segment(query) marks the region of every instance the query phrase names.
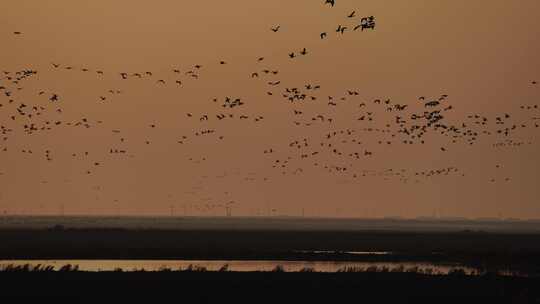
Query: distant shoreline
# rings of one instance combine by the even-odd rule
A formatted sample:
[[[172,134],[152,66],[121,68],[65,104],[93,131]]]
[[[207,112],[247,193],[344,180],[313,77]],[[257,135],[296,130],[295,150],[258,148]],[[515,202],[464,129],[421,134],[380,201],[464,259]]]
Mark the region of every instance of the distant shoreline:
[[[155,217],[149,216],[18,216],[0,216],[0,230],[27,229],[51,229],[55,228],[70,229],[111,229],[164,230],[267,230],[294,231],[367,231],[375,232],[379,231],[428,232],[471,232],[482,233],[486,232],[505,233],[540,233],[540,220],[516,220],[478,219],[474,220],[453,218],[444,218],[440,219],[430,218],[405,219],[391,218],[375,218],[371,219],[353,218],[274,217],[224,217],[170,216]]]

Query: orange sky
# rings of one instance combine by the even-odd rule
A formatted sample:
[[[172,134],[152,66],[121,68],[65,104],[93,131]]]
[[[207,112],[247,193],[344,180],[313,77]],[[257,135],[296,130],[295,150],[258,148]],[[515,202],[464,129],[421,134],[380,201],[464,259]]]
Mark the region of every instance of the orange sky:
[[[532,106],[539,103],[540,87],[530,82],[539,79],[540,2],[534,0],[512,1],[337,1],[334,8],[323,5],[323,1],[143,1],[23,1],[1,3],[0,70],[14,72],[29,68],[39,73],[15,85],[4,78],[0,82],[13,96],[0,95],[0,125],[12,130],[0,144],[0,208],[10,214],[57,214],[63,204],[66,214],[168,214],[173,205],[177,214],[224,215],[223,203],[234,200],[233,215],[274,214],[320,216],[380,217],[385,216],[441,216],[539,218],[540,214],[538,179],[540,175],[540,146],[533,118],[540,115]],[[479,136],[474,145],[455,143],[433,131],[424,144],[405,145],[387,135],[363,131],[364,127],[381,128],[394,123],[396,115],[373,103],[374,98],[409,105],[408,113],[425,111],[417,97],[436,99],[442,94],[450,95],[444,102],[454,109],[444,114],[447,125],[473,124],[466,115],[476,114],[490,118],[485,130],[496,131],[495,117],[510,112],[512,124],[528,124],[508,137],[493,135]],[[369,151],[374,155],[352,160],[320,146],[328,132],[350,129],[361,145],[349,141],[354,137],[334,139],[332,146],[345,154]],[[318,100],[292,103],[281,97],[285,89],[309,84],[322,86],[320,90],[307,92]],[[380,172],[388,169],[408,171],[407,184],[397,177],[361,176],[364,169]],[[375,31],[349,31],[361,17],[375,15],[377,24]],[[459,173],[419,179],[413,173],[449,167],[459,167]],[[23,126],[30,123],[42,126],[46,120],[64,122],[52,130],[25,134]],[[20,116],[16,109],[22,103],[46,108],[39,117]],[[220,107],[225,97],[240,98],[245,104],[230,110]],[[508,139],[526,143],[518,147],[493,147],[495,143]],[[297,126],[294,122],[309,123],[318,114],[334,121]],[[289,143],[306,138],[310,146],[299,149],[289,147]],[[348,167],[348,173],[324,171],[323,165]],[[291,158],[286,169],[272,168],[275,160]],[[376,117],[370,123],[356,120],[368,110]],[[292,59],[286,55],[306,47],[309,54]],[[67,126],[86,118],[91,128]],[[338,24],[350,27],[342,36],[334,32]],[[233,113],[235,118],[217,120],[215,114]],[[57,105],[47,100],[54,92],[61,97]],[[317,156],[302,160],[301,153],[321,152]],[[131,74],[152,71],[152,75],[139,79]],[[125,149],[127,154],[109,154],[110,149]],[[327,96],[333,96],[339,106],[329,106]],[[278,75],[264,75],[263,69],[278,70]],[[202,130],[216,130],[213,134],[194,136]],[[184,73],[196,69],[198,80]],[[358,90],[359,96],[349,96],[347,90]],[[130,73],[127,80],[120,78],[119,72]],[[325,40],[318,38],[322,31],[329,32]],[[250,77],[253,71],[261,74],[257,80]],[[276,34],[269,28],[282,25]],[[51,161],[46,160],[46,150],[50,150]],[[205,113],[210,121],[198,120]],[[355,9],[356,18],[346,18]],[[391,146],[377,143],[392,140]],[[272,147],[274,154],[263,153]],[[267,83],[281,81],[276,87]],[[369,107],[358,108],[362,101]]]

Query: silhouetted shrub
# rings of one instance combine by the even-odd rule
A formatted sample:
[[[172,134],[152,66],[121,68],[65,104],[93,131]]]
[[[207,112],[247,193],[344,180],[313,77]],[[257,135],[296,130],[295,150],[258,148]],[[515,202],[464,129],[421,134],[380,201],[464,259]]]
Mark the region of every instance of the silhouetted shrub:
[[[281,265],[276,265],[274,269],[272,269],[272,272],[285,272],[285,270],[283,266]]]
[[[455,276],[465,276],[466,274],[465,270],[460,268],[454,268],[456,269],[451,269],[448,273],[448,275]]]
[[[77,271],[79,270],[79,266],[77,265],[74,266],[70,264],[68,264],[63,266],[57,271],[62,272],[70,272]]]
[[[203,266],[194,265],[190,264],[184,271],[191,272],[203,272],[207,271],[207,268]]]
[[[229,265],[230,264],[226,264],[224,265],[221,267],[220,267],[218,271],[220,272],[224,272],[228,271]]]
[[[301,269],[300,268],[299,272],[308,273],[316,272],[315,271],[315,269],[311,267],[305,267]]]
[[[365,271],[366,272],[378,272],[378,270],[377,266],[370,266],[366,268]]]
[[[132,271],[137,272],[145,272],[147,271],[143,268],[138,269],[136,268]]]
[[[420,273],[420,271],[418,270],[420,270],[418,266],[413,266],[409,268],[405,271],[408,273]]]
[[[376,272],[378,271],[377,266],[370,266],[368,269],[367,269],[363,267],[355,266],[347,266],[338,269],[337,272],[347,272],[351,273],[356,272],[368,272],[368,270],[369,269],[370,272]]]
[[[201,272],[206,272],[207,270],[207,268],[203,266],[195,266],[194,271]]]

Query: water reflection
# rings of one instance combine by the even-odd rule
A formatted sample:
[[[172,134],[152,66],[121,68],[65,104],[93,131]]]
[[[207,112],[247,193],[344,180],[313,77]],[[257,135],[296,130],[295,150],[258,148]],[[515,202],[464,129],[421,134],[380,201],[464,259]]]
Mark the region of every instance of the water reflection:
[[[80,271],[112,271],[120,269],[124,271],[131,271],[142,270],[149,271],[172,270],[184,270],[188,269],[214,271],[224,270],[244,272],[257,271],[273,271],[277,268],[290,272],[305,271],[330,272],[347,271],[380,271],[384,269],[388,271],[412,271],[433,274],[446,274],[457,269],[461,269],[468,274],[475,274],[475,269],[453,265],[437,265],[429,263],[395,262],[360,262],[338,261],[294,261],[272,260],[266,261],[256,260],[145,260],[5,260],[0,262],[0,270],[8,265],[17,266],[28,264],[32,266],[40,264],[44,266],[53,266],[55,271],[66,265],[76,265]]]

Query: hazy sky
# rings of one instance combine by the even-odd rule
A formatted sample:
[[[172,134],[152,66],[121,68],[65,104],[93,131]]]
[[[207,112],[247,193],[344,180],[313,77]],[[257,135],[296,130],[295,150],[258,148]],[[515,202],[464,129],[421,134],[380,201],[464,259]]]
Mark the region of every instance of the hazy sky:
[[[290,1],[142,1],[138,0],[50,1],[21,0],[1,2],[0,70],[12,73],[0,75],[16,77],[15,72],[31,68],[39,73],[15,83],[5,78],[0,80],[0,125],[5,128],[0,143],[0,208],[10,214],[49,214],[61,212],[83,214],[168,214],[172,205],[176,214],[224,215],[224,203],[234,201],[233,215],[276,214],[318,216],[442,216],[539,218],[540,214],[540,146],[535,117],[540,117],[540,86],[531,83],[540,80],[540,2],[535,0],[451,1],[356,1],[336,0],[335,8],[314,0]],[[478,135],[473,146],[460,139],[457,143],[433,130],[425,137],[426,144],[403,144],[399,136],[364,129],[384,129],[387,123],[396,131],[396,114],[405,117],[426,111],[418,96],[437,100],[443,93],[448,95],[441,108],[452,104],[453,110],[444,112],[446,125],[467,126],[493,133]],[[497,133],[496,117],[511,114],[505,126],[518,125],[509,137]],[[351,31],[363,16],[376,16],[376,30]],[[286,88],[298,87],[309,98],[291,103],[282,97]],[[372,103],[376,98],[410,106],[403,112],[387,112],[383,106]],[[459,171],[430,177],[414,174],[451,167]],[[24,125],[44,126],[48,120],[53,129],[25,133]],[[240,107],[222,108],[225,96],[245,102]],[[326,139],[327,133],[346,129],[355,133]],[[489,120],[483,127],[466,116],[476,114]],[[493,147],[508,138],[523,145]],[[290,158],[286,168],[273,168],[276,160],[284,161]],[[334,32],[338,25],[349,27],[343,35]],[[357,120],[370,111],[374,121]],[[305,84],[320,85],[320,90],[306,90]],[[403,177],[386,175],[403,169]],[[328,96],[333,96],[337,106],[328,105]],[[216,114],[235,115],[218,121]],[[277,75],[263,73],[264,69],[280,71]],[[48,100],[53,94],[60,96],[57,103]],[[288,146],[297,139],[303,147]],[[214,130],[212,134],[195,135],[205,130]],[[347,172],[335,171],[335,167],[347,167]],[[311,120],[321,114],[326,121]],[[325,39],[318,38],[321,32],[329,33]],[[290,60],[289,53],[294,52],[299,56]],[[281,25],[275,34],[269,28]],[[128,79],[122,79],[120,72],[128,73]],[[357,151],[359,159],[347,156]],[[208,115],[208,121],[199,121],[203,115]],[[111,154],[110,149],[127,151]],[[354,9],[356,17],[346,18]],[[349,97],[348,90],[360,93]],[[267,82],[281,81],[274,87]],[[299,55],[304,47],[309,54]]]

